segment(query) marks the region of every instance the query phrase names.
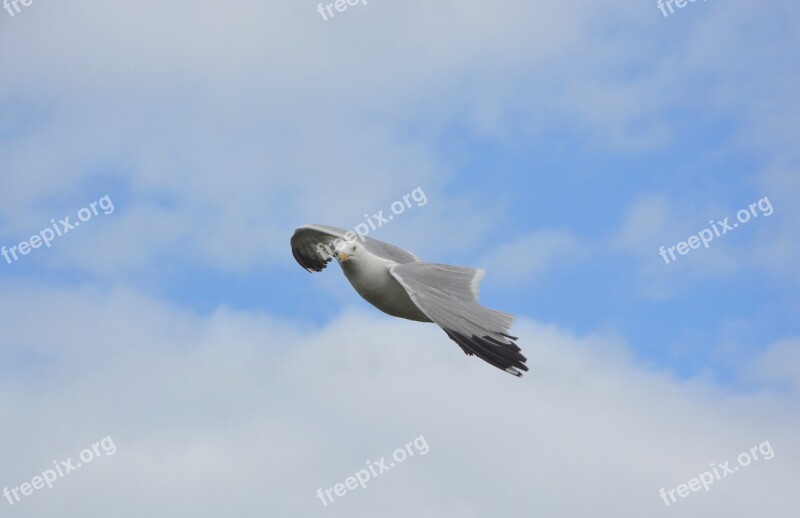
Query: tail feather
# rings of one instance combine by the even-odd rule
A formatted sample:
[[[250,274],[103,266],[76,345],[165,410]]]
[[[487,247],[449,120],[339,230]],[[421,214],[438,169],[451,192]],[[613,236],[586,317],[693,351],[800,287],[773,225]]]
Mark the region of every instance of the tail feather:
[[[522,377],[522,371],[529,371],[525,363],[528,359],[520,353],[521,349],[514,342],[503,343],[489,336],[479,337],[474,335],[470,337],[457,332],[445,329],[445,333],[462,348],[467,355],[474,355],[494,366],[518,377]]]

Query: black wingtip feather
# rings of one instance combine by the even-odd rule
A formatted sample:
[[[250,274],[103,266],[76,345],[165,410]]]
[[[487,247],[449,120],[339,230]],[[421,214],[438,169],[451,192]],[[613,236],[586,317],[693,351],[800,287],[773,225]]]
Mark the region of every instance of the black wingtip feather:
[[[515,343],[505,344],[496,340],[489,336],[479,337],[474,335],[470,338],[463,334],[445,329],[446,334],[461,347],[464,352],[469,355],[475,355],[494,366],[500,369],[519,377],[523,374],[510,372],[506,369],[513,368],[522,371],[527,371],[529,370],[525,363],[528,359],[520,353],[520,349]]]
[[[326,266],[332,259],[314,261],[310,259],[306,261],[303,256],[296,247],[292,247],[292,252],[295,259],[300,265],[310,273],[319,272],[323,270]]]

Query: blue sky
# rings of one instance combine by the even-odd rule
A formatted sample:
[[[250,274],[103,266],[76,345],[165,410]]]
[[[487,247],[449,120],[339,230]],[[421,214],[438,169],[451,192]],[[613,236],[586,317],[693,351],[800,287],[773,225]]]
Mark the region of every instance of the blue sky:
[[[436,329],[383,316],[358,297],[335,266],[311,276],[295,263],[287,243],[295,227],[311,222],[350,228],[418,187],[429,201],[411,208],[369,235],[410,249],[427,261],[486,268],[481,302],[518,316],[517,333],[537,384],[512,398],[526,407],[539,397],[592,399],[573,378],[559,379],[597,361],[597,379],[624,379],[628,389],[698,410],[731,407],[731,413],[701,420],[706,427],[725,422],[749,439],[730,443],[718,455],[736,454],[757,432],[736,426],[735,415],[757,398],[775,438],[796,433],[797,383],[800,378],[800,274],[798,117],[800,8],[791,2],[697,1],[664,18],[654,2],[513,2],[498,6],[475,1],[439,3],[370,1],[323,22],[313,2],[174,2],[143,7],[140,3],[80,0],[62,5],[38,1],[13,16],[0,12],[0,246],[10,247],[108,194],[115,208],[12,264],[0,259],[0,285],[4,293],[0,401],[19,401],[10,415],[23,431],[0,427],[0,436],[24,445],[0,456],[14,470],[6,486],[36,474],[39,450],[49,457],[80,448],[91,430],[112,429],[143,457],[154,459],[173,446],[175,429],[202,442],[215,428],[203,420],[211,414],[239,429],[214,438],[221,451],[234,448],[236,433],[250,436],[260,407],[293,423],[262,448],[265,462],[280,450],[311,451],[317,398],[358,375],[363,353],[381,376],[375,394],[401,405],[391,383],[420,374],[433,392],[446,386],[430,376],[443,367],[450,384],[471,375],[489,394],[499,390],[491,368],[465,356]],[[658,253],[766,196],[774,209],[668,265]],[[233,398],[261,390],[287,395],[309,381],[298,365],[307,358],[334,359],[314,367],[306,405],[294,409],[254,395],[232,410],[213,398],[216,390]],[[148,416],[145,401],[125,399],[143,424],[132,426],[107,398],[138,390],[142,376],[163,399],[158,416]],[[775,487],[776,472],[689,509],[689,514],[748,507],[735,497],[745,487]],[[46,425],[59,401],[73,410],[72,433],[56,442],[25,431]],[[677,432],[672,451],[697,451],[663,479],[704,467],[710,452]],[[332,478],[368,454],[352,444],[324,463]],[[212,463],[178,490],[177,502],[215,480],[221,467]],[[357,431],[347,406],[328,416],[343,438]],[[601,415],[635,419],[623,397],[615,398]],[[64,502],[49,495],[18,516],[34,516]],[[490,508],[488,501],[465,496],[462,510],[479,515]],[[373,432],[374,448],[399,441],[388,428]],[[170,403],[189,406],[187,422],[172,423]],[[369,333],[390,334],[391,347],[370,348]],[[797,498],[774,490],[776,516]],[[336,512],[357,512],[384,497],[377,494]],[[80,380],[68,374],[76,368],[114,373]],[[796,468],[797,452],[784,445],[783,469]],[[310,502],[280,501],[284,512],[302,512]],[[446,436],[443,422],[407,419]],[[212,408],[183,390],[197,382]],[[419,494],[419,501],[447,510],[447,500]],[[612,515],[617,501],[600,494],[598,507]],[[404,361],[420,353],[435,355],[413,369]],[[575,509],[541,503],[539,511],[567,514]],[[79,399],[102,411],[99,418],[74,406]],[[157,465],[140,461],[129,473],[148,474]],[[508,467],[480,464],[480,473],[505,473]],[[304,494],[304,485],[285,482],[287,495]],[[81,490],[64,497],[79,511]],[[346,340],[337,358],[330,337]],[[238,472],[255,469],[241,453]],[[700,420],[687,417],[674,426],[699,426]],[[414,482],[405,480],[394,487],[418,492]],[[121,499],[124,484],[108,490]]]

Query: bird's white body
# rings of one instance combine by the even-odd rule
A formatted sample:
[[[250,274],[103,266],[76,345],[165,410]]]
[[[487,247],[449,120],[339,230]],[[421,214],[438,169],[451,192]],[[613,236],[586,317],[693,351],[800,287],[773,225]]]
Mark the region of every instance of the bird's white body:
[[[421,322],[432,322],[414,303],[409,296],[407,291],[390,273],[390,268],[398,263],[377,256],[360,247],[358,251],[345,260],[339,262],[344,274],[352,286],[364,299],[383,312],[393,316]]]

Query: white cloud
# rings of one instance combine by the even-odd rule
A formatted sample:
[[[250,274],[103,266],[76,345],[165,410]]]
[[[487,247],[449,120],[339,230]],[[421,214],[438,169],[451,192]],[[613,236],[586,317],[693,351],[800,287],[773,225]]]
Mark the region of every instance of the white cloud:
[[[760,255],[754,249],[753,243],[758,239],[765,239],[764,234],[774,237],[777,229],[773,225],[776,219],[773,215],[754,218],[742,226],[735,222],[738,209],[747,208],[747,203],[739,207],[727,203],[725,207],[708,202],[701,208],[679,203],[663,195],[640,195],[633,201],[611,241],[611,248],[632,255],[639,263],[638,276],[643,281],[639,288],[645,293],[656,298],[672,296],[690,287],[699,279],[719,278],[729,276],[753,266],[755,256]],[[706,229],[713,229],[716,224],[721,236],[712,235],[709,246],[692,249],[685,255],[680,255],[674,250],[675,259],[669,254],[669,249]],[[730,225],[740,225],[735,229],[722,233],[722,225],[717,223],[727,217]],[[669,263],[659,254],[663,246]],[[752,197],[753,203],[761,199],[761,195]]]
[[[503,284],[510,285],[524,285],[535,281],[556,268],[574,263],[584,258],[587,252],[587,246],[569,232],[565,231],[539,231],[524,236],[513,241],[491,248],[478,263],[483,268],[492,272],[493,279]]]
[[[753,268],[757,268],[778,282],[788,281],[800,284],[800,270],[797,266],[800,255],[800,235],[796,223],[800,217],[800,209],[796,201],[800,195],[800,178],[798,166],[781,163],[776,163],[759,175],[758,182],[764,195],[768,197],[774,208],[773,214],[769,217],[769,221],[760,223],[754,231],[755,236],[749,261]]]
[[[314,11],[316,4],[241,2],[223,9],[218,3],[178,1],[143,7],[137,2],[80,1],[39,6],[10,21],[0,34],[0,45],[14,49],[0,75],[0,99],[14,99],[16,117],[8,138],[0,141],[0,170],[14,177],[14,189],[0,191],[0,228],[5,236],[22,236],[54,203],[68,211],[100,178],[131,197],[120,201],[118,221],[140,217],[164,200],[172,211],[152,240],[127,231],[103,236],[105,246],[122,250],[134,247],[138,252],[106,257],[110,269],[153,268],[165,246],[181,244],[174,252],[234,272],[277,260],[276,243],[285,244],[287,228],[315,220],[344,226],[419,184],[438,196],[436,205],[441,214],[470,214],[468,221],[439,216],[430,232],[443,246],[462,247],[479,240],[502,214],[484,202],[466,206],[451,164],[441,157],[428,140],[459,124],[489,138],[498,134],[516,141],[533,139],[553,126],[597,134],[599,142],[608,134],[614,148],[650,139],[650,132],[632,131],[648,106],[635,93],[652,89],[648,79],[615,85],[596,64],[595,53],[624,63],[631,49],[612,45],[589,30],[596,20],[611,16],[644,17],[644,10],[620,11],[623,2],[591,6],[574,0],[535,4],[519,1],[488,11],[485,2],[375,4],[325,24]],[[75,251],[70,266],[94,273],[95,255],[88,246]],[[409,221],[403,235],[423,234],[421,222]],[[543,77],[562,78],[563,83],[539,80]],[[163,217],[158,209],[147,220]],[[581,84],[582,92],[564,85]],[[575,62],[577,50],[587,55]]]
[[[519,380],[463,353],[436,327],[350,311],[318,330],[281,323],[268,315],[219,310],[207,316],[193,315],[124,289],[112,292],[29,289],[5,285],[18,298],[1,300],[0,311],[5,317],[6,369],[15,369],[0,385],[4,421],[0,431],[0,462],[4,467],[0,485],[15,486],[36,475],[53,460],[74,456],[91,442],[111,434],[118,451],[85,467],[6,510],[16,516],[62,515],[171,516],[188,512],[201,518],[245,514],[353,516],[367,514],[440,516],[457,508],[465,516],[665,516],[752,515],[790,517],[800,502],[786,484],[798,467],[796,394],[730,393],[698,380],[685,382],[645,368],[629,358],[625,344],[602,336],[577,337],[555,327],[523,320],[515,328],[532,370]],[[431,447],[427,456],[413,458],[323,509],[315,494],[421,434]],[[667,508],[657,495],[660,487],[672,487],[769,439],[776,455]],[[762,372],[762,381],[796,379],[796,371]]]
[[[764,353],[757,358],[751,370],[748,370],[749,378],[759,382],[769,381],[774,387],[780,390],[793,392],[795,394],[800,394],[800,339],[786,339],[769,346]]]

